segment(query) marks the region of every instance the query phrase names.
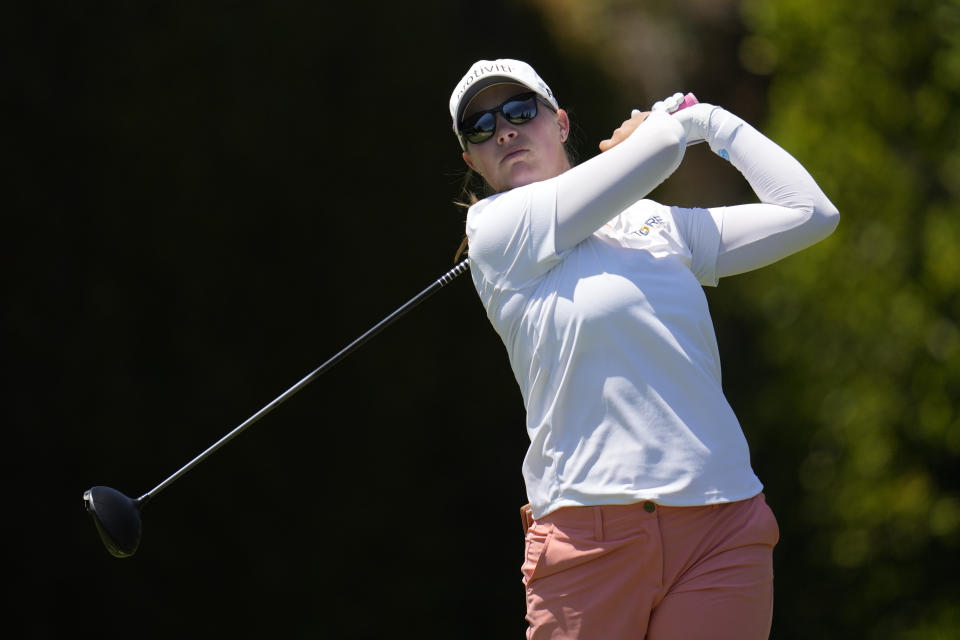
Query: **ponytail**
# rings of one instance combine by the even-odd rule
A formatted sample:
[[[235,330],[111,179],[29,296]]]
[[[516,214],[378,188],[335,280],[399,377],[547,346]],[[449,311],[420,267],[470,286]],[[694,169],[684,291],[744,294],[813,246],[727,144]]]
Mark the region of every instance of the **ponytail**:
[[[459,198],[453,202],[454,205],[465,210],[468,209],[482,199],[491,195],[494,193],[490,186],[476,173],[469,168],[465,173]],[[469,250],[468,239],[465,234],[456,252],[454,258],[454,263],[458,263]]]

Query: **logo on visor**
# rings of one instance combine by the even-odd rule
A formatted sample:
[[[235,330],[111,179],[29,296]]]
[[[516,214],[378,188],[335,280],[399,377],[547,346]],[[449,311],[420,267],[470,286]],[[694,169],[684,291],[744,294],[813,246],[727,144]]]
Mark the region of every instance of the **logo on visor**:
[[[481,65],[473,69],[464,79],[457,96],[458,101],[470,86],[477,80],[487,75],[495,73],[503,73],[513,75],[513,70],[510,66],[503,64],[494,64],[490,66]]]

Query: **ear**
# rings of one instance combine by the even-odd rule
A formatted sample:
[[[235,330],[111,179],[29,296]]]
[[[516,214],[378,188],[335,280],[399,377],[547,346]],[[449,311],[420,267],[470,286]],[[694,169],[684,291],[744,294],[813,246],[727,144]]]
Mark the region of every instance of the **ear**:
[[[569,136],[570,130],[570,122],[568,113],[562,108],[556,112],[557,123],[560,130],[561,140],[564,143]]]
[[[463,151],[462,156],[463,161],[465,162],[470,169],[479,174],[480,174],[476,167],[472,161],[470,156],[467,151]]]

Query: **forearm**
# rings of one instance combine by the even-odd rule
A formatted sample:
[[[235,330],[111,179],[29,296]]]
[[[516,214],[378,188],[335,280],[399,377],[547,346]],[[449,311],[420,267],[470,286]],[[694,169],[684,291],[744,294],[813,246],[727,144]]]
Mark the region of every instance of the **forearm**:
[[[557,199],[557,224],[556,243],[558,252],[578,244],[633,203],[643,198],[668,177],[679,165],[685,149],[686,140],[683,127],[668,114],[651,114],[626,140],[586,162],[569,170],[558,178]]]
[[[834,230],[838,222],[839,213],[806,170],[790,154],[738,117],[720,108],[703,105],[699,111],[680,112],[675,117],[692,121],[684,123],[691,138],[699,136],[706,140],[714,152],[727,159],[743,174],[762,204],[729,207],[724,210],[717,274],[722,277],[744,272],[764,266],[805,248],[823,239]]]

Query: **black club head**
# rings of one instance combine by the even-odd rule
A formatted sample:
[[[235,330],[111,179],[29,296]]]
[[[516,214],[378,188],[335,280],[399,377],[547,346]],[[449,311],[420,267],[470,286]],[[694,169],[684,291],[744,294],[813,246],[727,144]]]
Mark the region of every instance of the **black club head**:
[[[93,520],[104,544],[111,555],[120,558],[132,556],[136,551],[139,545],[142,529],[140,509],[140,502],[106,486],[94,486],[84,492],[84,503]]]

